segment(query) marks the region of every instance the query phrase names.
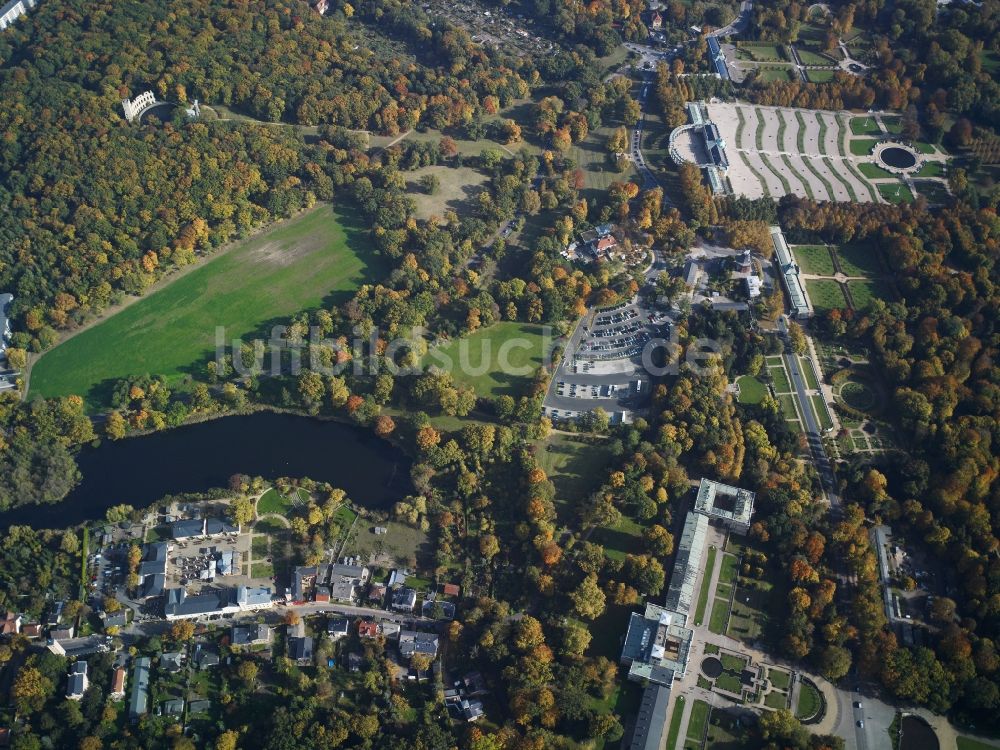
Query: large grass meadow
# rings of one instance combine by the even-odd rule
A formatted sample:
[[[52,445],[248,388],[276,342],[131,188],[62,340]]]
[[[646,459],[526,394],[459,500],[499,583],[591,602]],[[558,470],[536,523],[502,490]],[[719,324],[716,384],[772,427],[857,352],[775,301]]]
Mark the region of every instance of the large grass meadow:
[[[425,366],[433,366],[451,372],[456,382],[473,387],[478,396],[524,395],[537,370],[547,359],[551,338],[547,337],[544,326],[514,322],[501,322],[449,342],[432,350],[421,363]]]
[[[106,405],[115,380],[145,373],[163,375],[169,383],[178,384],[189,373],[200,372],[215,351],[216,327],[223,326],[230,347],[234,338],[257,336],[301,310],[343,301],[359,284],[378,278],[385,267],[371,252],[363,227],[345,211],[338,211],[325,203],[237,245],[46,353],[32,368],[29,393],[47,398],[72,394],[83,396],[90,410]]]

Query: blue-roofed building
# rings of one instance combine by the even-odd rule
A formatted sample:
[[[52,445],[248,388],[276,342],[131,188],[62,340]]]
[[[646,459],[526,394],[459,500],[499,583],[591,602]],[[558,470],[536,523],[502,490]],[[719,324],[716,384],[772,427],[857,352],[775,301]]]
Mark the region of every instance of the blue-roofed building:
[[[720,44],[717,37],[711,36],[707,39],[708,45],[708,53],[717,75],[724,80],[729,80],[730,76],[724,53],[722,52]]]

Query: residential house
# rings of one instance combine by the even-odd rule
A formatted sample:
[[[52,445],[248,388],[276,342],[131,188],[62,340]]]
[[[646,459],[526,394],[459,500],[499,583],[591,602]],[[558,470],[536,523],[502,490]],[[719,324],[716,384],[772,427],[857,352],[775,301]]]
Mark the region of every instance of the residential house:
[[[70,700],[81,700],[89,686],[88,671],[88,665],[86,661],[81,660],[74,663],[69,675],[66,696]]]
[[[301,665],[307,665],[312,663],[313,659],[313,638],[308,636],[292,637],[288,639],[288,644],[289,658]]]
[[[75,626],[71,625],[61,628],[53,628],[49,633],[49,638],[54,641],[67,640],[72,639],[75,634]]]
[[[136,659],[132,678],[129,703],[129,718],[134,721],[148,713],[149,689],[150,676],[149,674],[151,661],[149,657],[141,657]]]
[[[385,599],[388,588],[383,584],[372,584],[369,589],[367,596],[367,600],[370,602],[382,603]]]
[[[194,661],[198,668],[203,670],[211,667],[218,666],[220,662],[219,654],[200,643],[196,645],[194,652]]]
[[[388,639],[398,637],[401,630],[401,626],[398,623],[390,621],[383,621],[379,626],[379,631],[384,638]]]
[[[332,600],[349,603],[353,603],[356,599],[358,590],[368,582],[370,575],[369,569],[365,566],[345,564],[331,564],[329,568],[330,596]]]
[[[458,597],[460,594],[460,589],[459,585],[452,583],[447,583],[442,585],[442,592],[444,596]]]
[[[339,617],[328,620],[327,627],[327,634],[332,641],[336,641],[348,635],[350,627],[350,622],[348,618],[344,617]]]
[[[650,20],[650,27],[653,29],[661,29],[663,24],[663,18],[661,14],[657,11],[653,11]]]
[[[404,587],[399,589],[394,592],[391,605],[394,610],[402,612],[413,612],[417,599],[417,592],[413,589]]]
[[[331,600],[331,591],[329,586],[322,585],[315,588],[314,601],[320,603],[329,603]]]
[[[319,575],[319,568],[316,566],[299,566],[294,569],[292,580],[292,602],[303,603],[312,599]]]
[[[184,700],[180,698],[174,698],[163,702],[161,705],[161,715],[166,716],[180,716],[183,714],[184,706]]]
[[[100,616],[105,630],[111,627],[121,628],[127,626],[127,612],[124,610],[120,610],[116,612],[103,612]]]
[[[399,633],[399,650],[402,657],[407,660],[416,655],[424,655],[433,659],[437,655],[439,639],[436,634],[405,630]]]
[[[379,633],[379,626],[377,622],[368,620],[360,620],[358,626],[358,634],[360,638],[369,638],[373,639],[377,637]]]
[[[38,623],[29,623],[25,624],[22,624],[21,630],[21,634],[27,638],[31,639],[40,638],[42,634],[42,626]]]
[[[191,715],[208,713],[211,707],[211,701],[204,699],[197,699],[189,701],[188,706],[190,716]]]
[[[183,669],[184,657],[183,652],[167,652],[160,655],[160,668],[170,673],[175,673],[179,672]]]
[[[421,609],[421,613],[424,617],[431,618],[442,618],[450,620],[454,619],[456,607],[452,602],[444,601],[438,601],[434,594],[430,594],[423,603]]]
[[[113,699],[118,700],[124,699],[125,693],[126,675],[126,671],[124,667],[120,665],[113,669],[110,695]]]
[[[258,624],[250,626],[234,626],[232,629],[230,643],[231,648],[239,648],[270,644],[273,639],[273,633],[272,628],[264,624]]]

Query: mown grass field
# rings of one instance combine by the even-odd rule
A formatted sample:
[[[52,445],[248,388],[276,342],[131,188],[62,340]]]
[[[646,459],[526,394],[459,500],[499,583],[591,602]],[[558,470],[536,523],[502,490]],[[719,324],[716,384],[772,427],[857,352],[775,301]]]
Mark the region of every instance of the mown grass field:
[[[835,272],[833,261],[829,250],[826,246],[818,245],[804,245],[802,246],[793,246],[792,251],[803,272],[822,276],[833,276]]]
[[[849,245],[842,245],[837,248],[837,257],[844,274],[848,276],[868,276],[880,273],[881,267],[878,248],[874,244],[860,243]]]
[[[880,193],[887,202],[895,204],[909,203],[913,201],[914,197],[909,187],[899,181],[895,183],[881,183],[877,186]]]
[[[880,135],[881,131],[874,117],[866,116],[852,118],[850,122],[851,131],[855,135]]]
[[[871,154],[875,146],[879,142],[875,139],[865,138],[855,138],[850,140],[849,144],[851,153],[857,156],[865,156]]]
[[[46,353],[31,369],[30,394],[46,397],[80,394],[91,411],[107,405],[115,380],[147,373],[162,375],[175,386],[190,372],[204,372],[205,363],[215,355],[216,327],[223,327],[229,347],[233,339],[254,337],[298,311],[342,301],[360,284],[381,277],[385,265],[374,256],[361,226],[348,209],[339,210],[323,204],[235,246]]]
[[[423,359],[423,366],[434,366],[451,373],[457,383],[473,387],[478,396],[523,395],[535,372],[547,357],[545,330],[544,326],[512,322],[501,322],[475,332],[468,336],[454,339],[446,344],[432,349]]]
[[[807,292],[814,308],[818,312],[836,308],[845,308],[847,304],[840,284],[832,280],[825,280],[807,279],[805,283]]]
[[[738,379],[740,390],[739,403],[759,404],[767,394],[767,390],[765,385],[755,377],[748,375]]]
[[[833,81],[837,71],[834,69],[807,69],[806,74],[810,82],[817,83],[825,83]],[[826,64],[830,64],[828,60]]]
[[[546,440],[539,442],[536,455],[539,465],[556,487],[556,510],[562,518],[571,518],[578,510],[579,504],[603,479],[612,456],[607,440],[588,436],[554,433]]]
[[[422,219],[429,219],[432,215],[443,219],[446,211],[454,211],[460,216],[467,215],[476,209],[474,198],[483,188],[488,179],[488,175],[469,167],[451,167],[443,165],[432,165],[410,172],[403,173],[408,193],[417,205],[416,216]],[[433,194],[428,193],[420,184],[420,179],[428,175],[436,176],[439,181],[439,189]]]

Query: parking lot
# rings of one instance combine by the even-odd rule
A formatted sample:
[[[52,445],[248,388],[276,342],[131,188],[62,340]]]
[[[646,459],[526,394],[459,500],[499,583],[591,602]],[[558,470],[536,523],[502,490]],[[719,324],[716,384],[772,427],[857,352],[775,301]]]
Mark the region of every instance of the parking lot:
[[[555,420],[571,420],[597,408],[602,408],[610,414],[613,423],[630,421],[635,413],[644,409],[649,398],[649,379],[642,362],[643,350],[652,339],[666,336],[669,331],[669,321],[665,314],[647,308],[635,299],[607,309],[592,312],[582,319],[567,346],[567,354],[553,378],[544,403],[545,414]]]

